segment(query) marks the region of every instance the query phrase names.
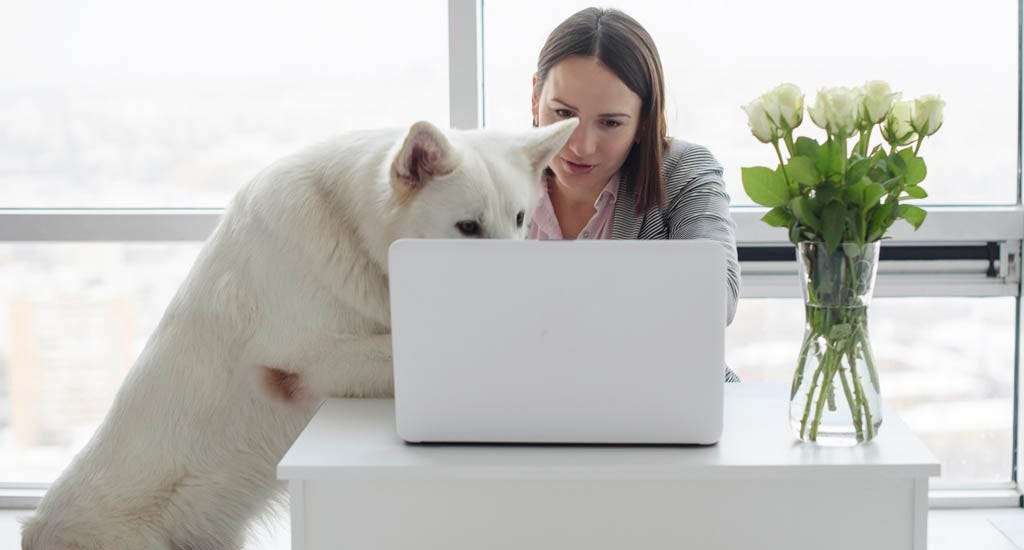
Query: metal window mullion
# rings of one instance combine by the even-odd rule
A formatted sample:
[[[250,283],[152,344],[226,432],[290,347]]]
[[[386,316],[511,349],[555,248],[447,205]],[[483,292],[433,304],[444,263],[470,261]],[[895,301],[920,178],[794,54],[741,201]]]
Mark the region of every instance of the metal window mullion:
[[[218,209],[0,209],[0,241],[204,241],[216,225],[224,210]],[[894,225],[890,244],[909,243],[978,243],[1024,239],[1024,211],[1019,207],[929,208],[929,221],[916,232],[902,221]],[[732,210],[731,214],[737,224],[737,241],[740,246],[789,245],[784,229],[770,227],[759,220],[766,210],[739,207]]]
[[[448,0],[449,83],[450,123],[452,128],[463,129],[471,129],[483,127],[482,34],[481,30],[482,6],[480,0]]]
[[[222,209],[190,210],[138,210],[0,210],[0,241],[9,242],[200,242],[206,240],[219,222],[223,213]]]
[[[949,276],[887,276],[879,275],[873,295],[876,298],[902,298],[907,297],[960,298],[1015,297],[1019,291],[1016,283],[993,282],[978,278],[964,278]],[[758,275],[748,276],[744,273],[741,291],[741,299],[762,298],[802,298],[801,287],[795,274],[783,275]]]
[[[1024,209],[1019,206],[940,207],[924,207],[928,212],[928,220],[916,231],[906,222],[899,220],[892,225],[888,234],[892,242],[979,242],[1024,239]],[[751,244],[789,244],[786,228],[770,227],[760,219],[769,209],[757,207],[734,207],[731,214],[737,225],[736,242]]]
[[[1011,479],[1016,485],[1019,493],[1020,485],[1019,473],[1024,455],[1022,448],[1024,437],[1021,432],[1024,427],[1021,417],[1023,407],[1021,401],[1024,396],[1024,377],[1021,371],[1021,347],[1024,343],[1024,328],[1021,323],[1024,318],[1024,302],[1021,298],[1022,277],[1018,277],[1018,290],[1015,315],[1015,334],[1013,368],[1013,403],[1011,463]],[[1018,210],[1022,205],[1022,164],[1024,164],[1024,1],[1018,0],[1017,43],[1018,54],[1017,127],[1016,191]],[[1016,252],[1017,258],[1017,273],[1021,274],[1020,255],[1023,250],[1018,242]],[[1017,503],[1017,507],[1024,507],[1024,497],[1019,497]]]

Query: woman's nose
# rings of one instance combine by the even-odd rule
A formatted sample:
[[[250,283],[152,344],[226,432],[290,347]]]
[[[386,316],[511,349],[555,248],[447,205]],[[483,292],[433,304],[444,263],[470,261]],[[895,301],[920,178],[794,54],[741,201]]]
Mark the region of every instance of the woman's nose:
[[[567,143],[567,145],[574,155],[575,155],[581,160],[587,160],[596,150],[596,134],[591,130],[582,122],[573,133]]]

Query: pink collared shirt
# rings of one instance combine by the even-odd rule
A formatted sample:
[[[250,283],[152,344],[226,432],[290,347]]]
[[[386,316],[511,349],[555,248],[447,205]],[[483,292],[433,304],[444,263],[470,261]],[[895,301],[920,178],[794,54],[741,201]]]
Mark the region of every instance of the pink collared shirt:
[[[578,235],[576,239],[611,239],[612,217],[619,187],[619,175],[615,173],[599,195],[594,204],[596,211],[584,228]],[[528,229],[527,238],[541,240],[564,240],[546,185]]]

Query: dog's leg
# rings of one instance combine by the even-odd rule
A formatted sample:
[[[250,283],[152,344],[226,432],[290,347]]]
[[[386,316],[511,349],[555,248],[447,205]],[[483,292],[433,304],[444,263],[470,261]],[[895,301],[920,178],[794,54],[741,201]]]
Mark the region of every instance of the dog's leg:
[[[337,337],[326,343],[315,359],[306,364],[283,367],[264,366],[261,374],[264,389],[272,397],[282,401],[299,404],[316,403],[329,396],[350,397],[380,397],[393,395],[393,380],[391,334],[365,336],[350,335]]]
[[[341,231],[337,233],[336,240],[332,252],[328,255],[324,269],[318,270],[319,282],[336,298],[352,307],[363,316],[378,323],[383,327],[390,327],[390,297],[388,277],[364,250],[363,243],[350,232]]]

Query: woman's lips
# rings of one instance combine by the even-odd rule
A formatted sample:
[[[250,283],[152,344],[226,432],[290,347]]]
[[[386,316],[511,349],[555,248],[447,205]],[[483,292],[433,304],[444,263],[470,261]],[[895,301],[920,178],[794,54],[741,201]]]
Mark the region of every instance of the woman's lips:
[[[574,175],[581,175],[586,174],[593,170],[595,165],[580,164],[569,161],[563,158],[561,158],[562,163],[569,172]]]

